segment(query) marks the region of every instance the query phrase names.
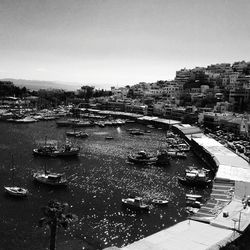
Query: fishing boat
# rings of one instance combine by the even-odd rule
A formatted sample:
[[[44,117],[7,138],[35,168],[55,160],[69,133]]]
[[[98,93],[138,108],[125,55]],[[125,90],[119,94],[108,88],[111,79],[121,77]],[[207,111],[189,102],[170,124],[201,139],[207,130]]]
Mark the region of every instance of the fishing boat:
[[[207,177],[204,173],[186,173],[186,176],[184,177],[178,177],[179,182],[182,184],[186,185],[197,186],[204,187],[208,185],[213,181]]]
[[[15,185],[14,180],[14,173],[15,169],[13,165],[11,169],[12,175],[12,186],[4,186],[4,190],[10,195],[16,197],[25,197],[27,196],[29,192],[28,193],[28,189],[18,186]],[[13,158],[12,160],[12,165],[13,163]]]
[[[33,149],[33,153],[35,156],[39,156],[58,157],[63,157],[78,156],[78,155],[80,151],[80,147],[78,146],[72,146],[72,144],[68,142],[65,143],[62,147],[58,148],[57,146],[53,145],[47,145],[46,141],[45,140],[45,144],[40,146],[37,148]]]
[[[122,199],[122,205],[124,205],[126,207],[136,210],[143,210],[148,211],[150,207],[149,206],[149,205],[144,203],[142,198],[140,197],[136,197],[134,198],[130,198]]]
[[[51,173],[46,170],[46,166],[45,164],[44,171],[45,172],[38,172],[33,174],[33,176],[34,180],[40,183],[52,186],[58,186],[58,187],[62,186],[67,186],[67,179],[66,179],[64,174],[60,173]]]
[[[138,152],[129,154],[128,159],[128,161],[137,164],[150,164],[165,165],[169,163],[169,157],[166,152],[167,151],[158,151],[157,154],[150,154],[144,151],[140,151]]]
[[[140,151],[134,154],[131,154],[128,156],[128,160],[131,162],[136,163],[153,164],[155,164],[157,161],[157,157],[148,153],[144,151]]]

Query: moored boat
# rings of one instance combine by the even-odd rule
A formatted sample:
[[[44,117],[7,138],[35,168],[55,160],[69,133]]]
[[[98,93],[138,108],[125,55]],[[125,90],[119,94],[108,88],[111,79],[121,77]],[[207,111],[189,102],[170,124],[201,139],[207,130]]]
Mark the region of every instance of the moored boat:
[[[142,198],[140,197],[136,197],[134,198],[130,198],[122,199],[122,205],[123,205],[129,208],[136,210],[143,210],[147,211],[151,208],[150,207],[149,205],[144,203]]]
[[[72,136],[73,137],[78,135],[79,133],[79,131],[67,131],[66,134],[68,136]]]
[[[28,117],[25,117],[21,119],[16,119],[15,122],[18,123],[32,123],[37,122],[37,120],[31,117],[27,116]]]
[[[144,132],[139,130],[133,130],[135,131],[131,131],[130,134],[133,135],[144,135]]]
[[[191,200],[186,200],[186,205],[190,207],[199,208],[201,207],[201,203],[199,201],[193,200],[195,201]]]
[[[13,162],[13,155],[12,157],[12,166],[11,170],[12,174],[11,180],[12,178],[12,186],[4,186],[4,190],[10,195],[16,197],[25,197],[27,196],[29,192],[28,193],[28,189],[18,186],[15,185],[14,177],[15,169],[13,165],[14,165]]]
[[[172,158],[185,158],[188,156],[183,152],[182,152],[175,150],[169,150],[171,151],[167,151],[168,156],[170,156]]]
[[[19,197],[25,197],[27,196],[29,192],[27,191],[29,190],[21,187],[13,186],[8,187],[10,186],[4,186],[4,188],[7,193],[12,196]]]
[[[169,157],[166,152],[167,151],[158,151],[157,154],[150,154],[142,150],[136,153],[131,153],[128,157],[128,161],[129,161],[136,164],[150,164],[165,165],[169,163]]]
[[[87,138],[89,136],[88,133],[82,131],[78,131],[80,132],[75,136],[78,138]]]
[[[157,162],[157,157],[153,155],[151,155],[144,151],[139,151],[138,153],[132,154],[129,155],[128,158],[129,161],[135,163],[154,164]]]
[[[37,156],[41,156],[58,157],[63,157],[78,156],[78,155],[80,151],[80,147],[78,146],[72,146],[71,143],[66,143],[61,147],[59,148],[55,146],[51,145],[42,145],[37,148],[33,149],[33,154]]]
[[[106,136],[105,139],[108,140],[113,140],[115,138],[111,136]]]
[[[170,202],[168,200],[158,199],[152,199],[151,203],[152,201],[152,204],[157,205],[163,205],[161,206],[166,205]]]
[[[196,214],[199,210],[199,208],[195,208],[188,206],[187,208],[186,206],[186,211],[191,214]]]
[[[42,173],[34,173],[33,176],[34,180],[40,183],[41,183],[52,186],[67,186],[67,181],[64,174],[56,173],[49,173],[46,171]]]
[[[182,184],[186,185],[197,186],[204,187],[208,185],[213,181],[210,179],[205,175],[189,173],[188,174],[187,172],[185,177],[178,177],[179,182]]]
[[[186,199],[193,199],[198,200],[202,199],[202,196],[200,195],[190,194],[186,194]]]
[[[189,145],[185,143],[180,143],[182,144],[178,144],[178,150],[182,152],[186,152],[190,151],[190,146]]]

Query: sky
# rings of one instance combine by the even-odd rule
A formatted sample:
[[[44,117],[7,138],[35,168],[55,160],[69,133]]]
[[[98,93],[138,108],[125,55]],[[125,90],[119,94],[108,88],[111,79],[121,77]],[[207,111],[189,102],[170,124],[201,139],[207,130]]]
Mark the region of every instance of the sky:
[[[132,85],[141,82],[153,82],[159,80],[169,80],[174,79],[176,71],[182,68],[190,68],[223,62],[232,63],[236,61],[250,61],[250,0],[112,0],[0,0],[0,78],[13,78],[69,82],[93,85],[103,87]]]

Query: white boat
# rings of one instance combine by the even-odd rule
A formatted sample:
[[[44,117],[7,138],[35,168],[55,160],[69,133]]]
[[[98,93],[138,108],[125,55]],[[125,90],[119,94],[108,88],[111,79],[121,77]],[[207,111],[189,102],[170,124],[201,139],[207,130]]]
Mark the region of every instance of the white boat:
[[[199,210],[199,208],[196,208],[188,206],[187,208],[186,206],[186,211],[191,214],[196,214]]]
[[[44,172],[38,172],[33,174],[33,176],[34,180],[40,183],[41,183],[52,186],[67,186],[67,181],[64,174],[58,173],[50,173],[45,170]]]
[[[166,205],[170,202],[167,200],[157,199],[153,199],[152,202],[153,204],[158,205]]]
[[[167,151],[168,156],[174,158],[185,158],[188,156],[183,152],[182,152],[174,150],[169,150],[171,151]]]
[[[29,192],[27,191],[29,190],[21,187],[13,186],[7,187],[9,186],[4,186],[5,191],[10,195],[13,196],[19,197],[23,197],[27,196]]]
[[[26,117],[22,119],[16,119],[15,122],[18,123],[33,123],[37,121],[37,120],[31,117],[27,117],[29,116]]]
[[[185,143],[180,143],[182,144],[178,144],[178,150],[182,152],[186,152],[190,151],[190,146],[189,145]]]
[[[200,195],[190,194],[186,194],[186,199],[191,199],[198,200],[202,199],[202,196]]]
[[[122,199],[122,203],[123,205],[132,209],[139,210],[144,210],[148,211],[149,209],[149,205],[144,203],[141,197],[136,197],[134,198],[130,198]]]
[[[15,169],[13,165],[14,165],[13,162],[13,155],[12,157],[12,165],[13,167],[11,168],[12,174],[12,186],[4,186],[4,190],[10,195],[16,197],[24,197],[28,195],[28,189],[18,186],[17,187],[14,183],[14,173]]]

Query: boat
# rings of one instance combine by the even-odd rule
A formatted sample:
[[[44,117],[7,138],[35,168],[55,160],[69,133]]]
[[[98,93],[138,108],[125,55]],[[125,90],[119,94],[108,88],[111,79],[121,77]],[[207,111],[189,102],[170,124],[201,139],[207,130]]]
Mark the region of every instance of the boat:
[[[201,203],[200,202],[195,200],[196,201],[190,200],[186,200],[186,205],[190,207],[196,208],[200,208],[201,207]]]
[[[132,135],[144,135],[144,132],[139,130],[134,130],[129,133]]]
[[[67,180],[64,173],[51,173],[46,169],[46,165],[44,165],[44,171],[40,172],[37,172],[33,174],[33,176],[34,180],[40,183],[41,183],[52,186],[59,186],[57,187],[63,186],[67,186]]]
[[[179,145],[178,143],[178,150],[182,152],[186,152],[190,151],[190,146],[188,144],[184,143],[180,143]]]
[[[115,137],[107,136],[104,138],[107,140],[113,140],[114,138]]]
[[[203,187],[208,185],[213,181],[207,177],[204,173],[186,173],[186,176],[184,177],[178,177],[178,179],[181,184],[195,186],[203,186]]]
[[[13,186],[7,187],[9,186],[4,186],[5,191],[10,195],[12,196],[19,197],[26,197],[28,194],[29,193],[27,189],[21,187]]]
[[[142,150],[136,153],[133,153],[129,154],[128,159],[128,161],[137,164],[149,164],[166,165],[168,162],[169,164],[169,157],[166,152],[167,151],[158,151],[157,154],[150,154]]]
[[[57,147],[53,145],[46,145],[46,143],[45,141],[45,145],[42,145],[37,148],[33,149],[33,154],[36,156],[40,156],[59,157],[65,157],[74,156],[78,156],[78,155],[80,151],[80,147],[78,146],[72,146],[72,144],[67,142],[60,148]]]
[[[188,206],[187,208],[186,206],[186,211],[191,214],[196,214],[199,210],[199,208],[195,208]]]
[[[192,173],[196,174],[201,173],[206,175],[211,171],[205,168],[202,168],[200,169],[196,167],[191,166],[189,167],[185,170],[187,174],[188,173]]]
[[[183,152],[182,152],[175,150],[169,150],[171,151],[167,151],[168,156],[170,156],[172,158],[185,158],[188,156]]]
[[[63,187],[67,186],[67,181],[64,174],[58,173],[49,173],[46,171],[43,173],[34,173],[33,176],[34,180],[40,183],[41,183],[52,186],[56,186],[60,187],[61,185]]]
[[[66,134],[68,136],[81,138],[85,138],[89,136],[88,135],[86,132],[82,131],[67,131]]]
[[[158,199],[152,199],[151,203],[152,201],[152,204],[157,205],[166,205],[170,202],[168,200]]]
[[[89,136],[86,132],[80,131],[79,130],[78,135],[77,133],[75,137],[82,138],[87,138]]]
[[[149,205],[144,203],[142,198],[140,197],[136,197],[134,198],[130,198],[122,199],[122,205],[124,205],[126,207],[137,210],[143,210],[148,211],[150,209]]]
[[[12,174],[12,186],[4,186],[4,190],[10,195],[16,197],[25,197],[27,196],[29,192],[28,193],[28,189],[18,186],[17,187],[14,183],[14,174],[15,168],[13,167],[11,168]],[[13,163],[13,158],[12,160],[12,165]]]
[[[136,163],[153,164],[155,164],[157,161],[157,157],[148,153],[144,151],[140,151],[134,154],[131,154],[128,156],[128,160],[131,162]]]
[[[78,135],[79,133],[79,131],[67,131],[66,134],[68,136],[72,136],[73,137]]]
[[[68,127],[74,124],[75,122],[76,124],[76,121],[68,120],[58,120],[57,122],[56,120],[56,125],[59,127]]]
[[[202,198],[202,196],[200,195],[190,194],[186,194],[186,199],[187,199],[201,200]]]
[[[27,116],[28,117],[25,117],[21,119],[16,119],[15,122],[18,123],[32,123],[37,122],[37,120],[31,117]]]
[[[76,123],[73,125],[76,127],[90,127],[95,126],[95,123],[91,121],[80,121]]]

